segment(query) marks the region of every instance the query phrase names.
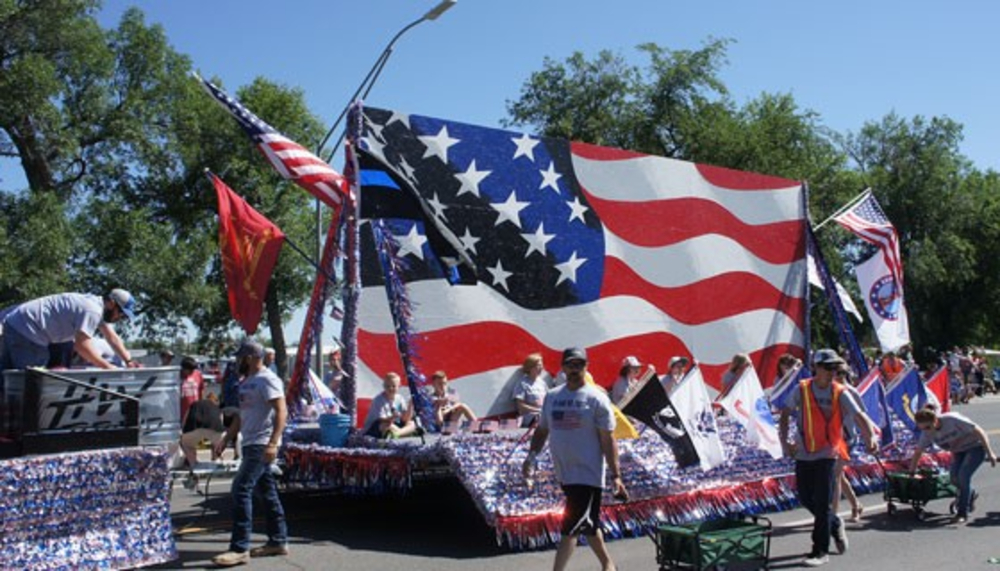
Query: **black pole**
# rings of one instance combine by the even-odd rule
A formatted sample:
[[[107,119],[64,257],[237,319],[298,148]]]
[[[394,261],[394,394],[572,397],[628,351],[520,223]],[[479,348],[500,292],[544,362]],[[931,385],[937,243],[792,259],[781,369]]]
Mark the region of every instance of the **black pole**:
[[[331,283],[335,284],[337,280],[309,256],[286,235],[283,241],[308,262],[320,273],[324,275]]]

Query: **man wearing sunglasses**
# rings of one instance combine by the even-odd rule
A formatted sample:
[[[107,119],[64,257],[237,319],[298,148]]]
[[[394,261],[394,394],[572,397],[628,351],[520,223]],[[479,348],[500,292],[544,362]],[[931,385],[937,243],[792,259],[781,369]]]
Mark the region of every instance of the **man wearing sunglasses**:
[[[829,546],[832,533],[839,554],[848,550],[848,541],[843,521],[831,510],[834,488],[835,463],[839,459],[848,460],[849,451],[844,428],[852,424],[860,429],[869,452],[877,449],[873,423],[841,384],[833,382],[836,372],[846,363],[833,349],[821,349],[813,355],[814,377],[799,382],[799,386],[792,389],[781,412],[779,424],[779,434],[786,457],[794,458],[798,497],[801,503],[814,517],[812,536],[812,549],[803,563],[807,566],[814,567],[829,563]],[[797,411],[797,429],[794,441],[788,439],[789,417]]]
[[[539,425],[532,438],[528,455],[523,465],[524,477],[529,480],[534,469],[535,459],[551,435],[550,449],[556,475],[566,497],[562,526],[562,535],[555,558],[554,571],[561,571],[565,568],[572,554],[579,535],[583,535],[601,563],[603,571],[610,571],[616,569],[604,544],[600,526],[601,499],[605,480],[605,461],[609,469],[614,496],[621,501],[627,501],[628,495],[621,478],[617,445],[612,435],[616,422],[610,401],[606,393],[595,385],[586,382],[587,354],[582,348],[570,348],[563,351],[562,366],[567,383],[547,393],[543,402]]]
[[[71,344],[79,356],[91,365],[105,369],[115,369],[115,365],[104,358],[94,342],[94,336],[98,330],[117,356],[128,366],[133,366],[131,355],[111,325],[126,318],[133,319],[136,304],[132,295],[124,289],[114,289],[102,298],[91,294],[71,293],[55,294],[25,302],[17,306],[7,314],[3,322],[3,347],[0,365],[3,369],[52,366],[69,366],[69,362],[50,363],[50,347]]]

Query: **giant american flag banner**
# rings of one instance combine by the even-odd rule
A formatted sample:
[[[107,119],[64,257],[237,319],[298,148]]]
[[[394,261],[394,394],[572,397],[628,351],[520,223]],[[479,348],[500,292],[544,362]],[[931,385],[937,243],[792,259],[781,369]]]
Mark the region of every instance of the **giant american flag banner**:
[[[529,353],[540,352],[554,374],[563,347],[586,346],[594,379],[606,387],[614,381],[623,356],[634,355],[665,370],[670,355],[694,355],[709,383],[716,385],[734,353],[747,352],[769,379],[781,352],[803,353],[807,307],[806,210],[800,183],[790,180],[385,110],[365,108],[365,133],[360,148],[362,214],[389,219],[407,267],[403,275],[410,294],[418,362],[424,371],[443,369],[464,398],[480,415]],[[361,360],[359,383],[374,393],[379,375],[402,368],[369,228],[362,234],[362,295],[358,344]],[[456,263],[450,240],[432,239],[441,226],[455,236],[475,268]],[[395,216],[393,202],[410,204]]]

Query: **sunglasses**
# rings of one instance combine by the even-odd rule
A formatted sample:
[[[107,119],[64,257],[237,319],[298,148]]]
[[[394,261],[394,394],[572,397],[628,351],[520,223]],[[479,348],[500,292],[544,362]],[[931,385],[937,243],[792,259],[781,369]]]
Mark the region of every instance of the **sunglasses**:
[[[586,367],[586,361],[577,360],[569,361],[563,364],[565,368],[572,369],[582,369]]]

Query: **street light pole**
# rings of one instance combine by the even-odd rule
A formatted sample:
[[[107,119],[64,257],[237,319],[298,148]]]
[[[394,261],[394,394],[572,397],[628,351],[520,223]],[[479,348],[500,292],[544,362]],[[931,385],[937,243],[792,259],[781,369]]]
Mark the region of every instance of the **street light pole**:
[[[339,126],[347,114],[353,102],[359,98],[366,99],[391,55],[396,42],[408,31],[425,21],[434,21],[456,4],[458,0],[443,0],[418,19],[407,25],[396,33],[383,50],[333,124],[316,148],[316,154],[320,155],[324,146]],[[321,211],[323,206],[317,198],[316,203],[316,260],[322,260],[324,234]],[[315,356],[316,370],[319,376],[323,378],[322,348],[323,344],[321,336],[317,336],[315,340]],[[346,132],[342,132],[336,143],[332,147],[330,154],[326,157],[326,161],[330,162],[345,137]]]

